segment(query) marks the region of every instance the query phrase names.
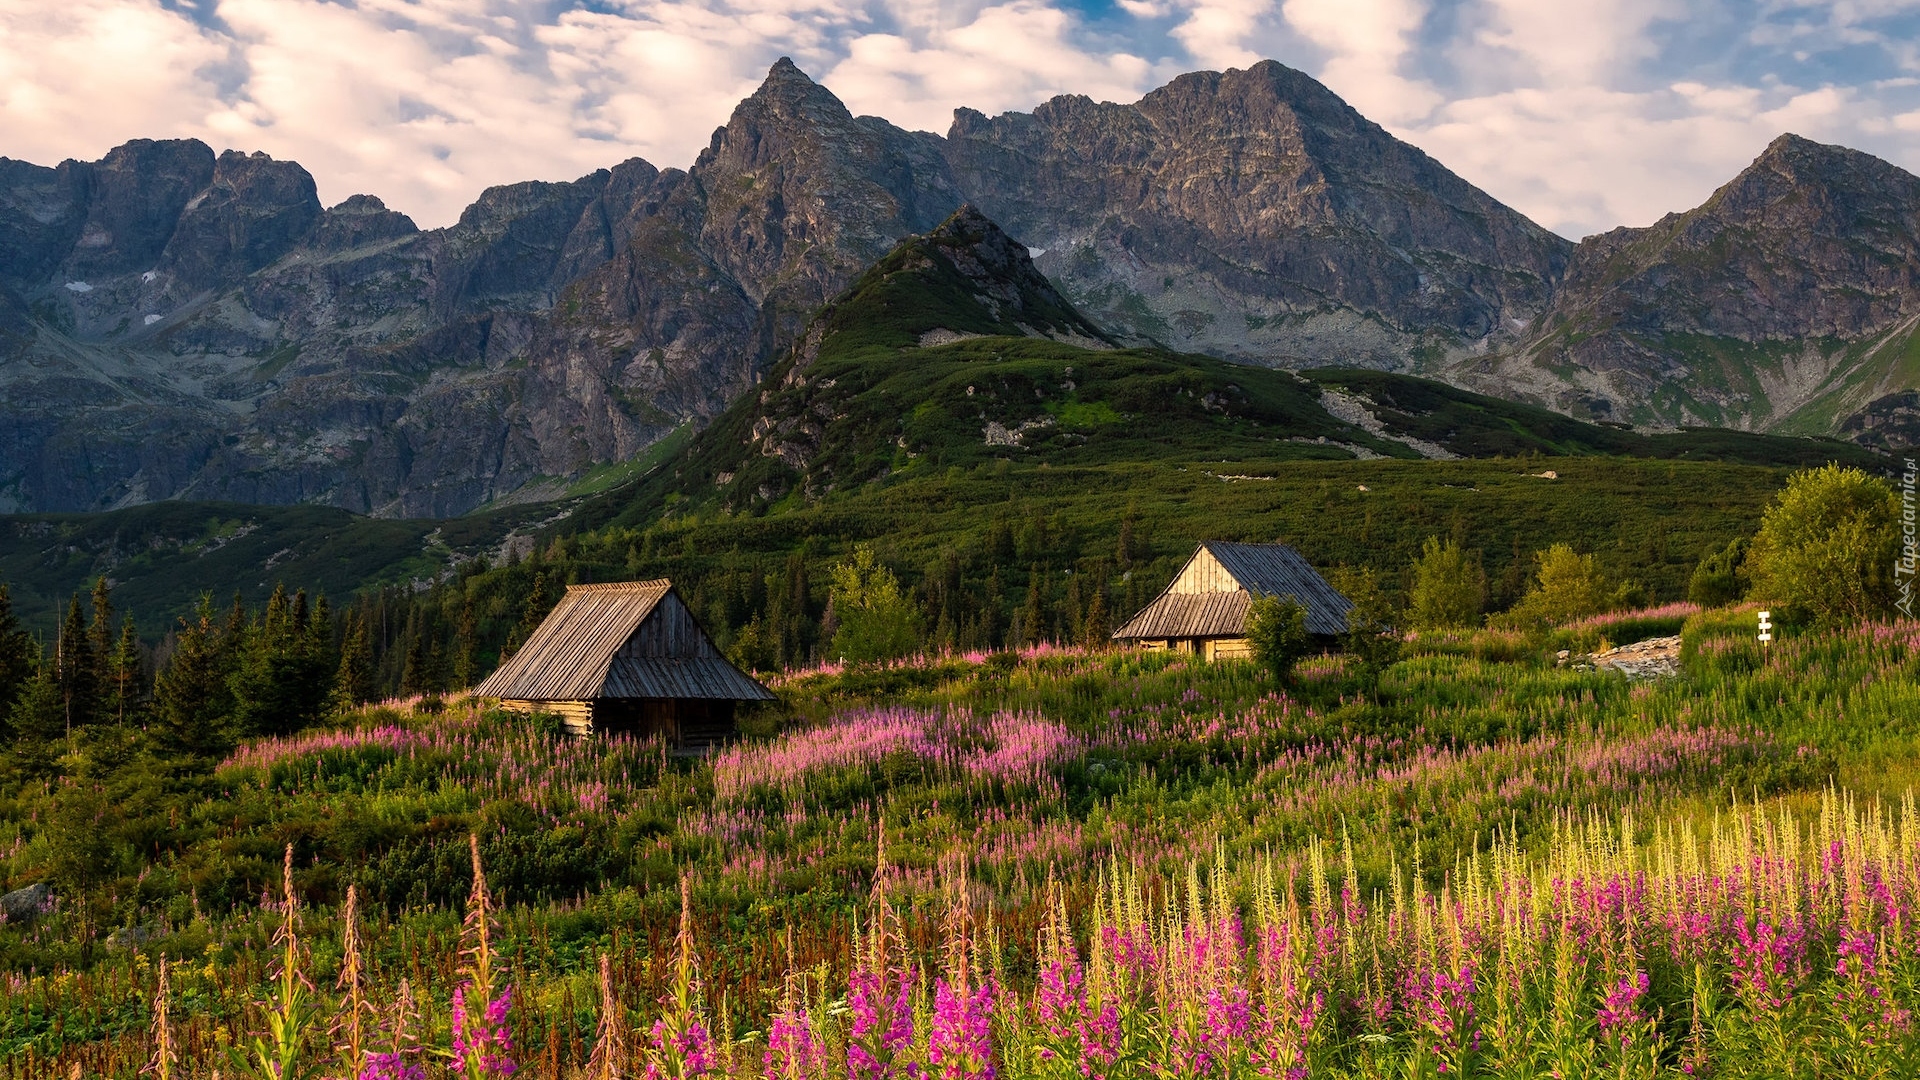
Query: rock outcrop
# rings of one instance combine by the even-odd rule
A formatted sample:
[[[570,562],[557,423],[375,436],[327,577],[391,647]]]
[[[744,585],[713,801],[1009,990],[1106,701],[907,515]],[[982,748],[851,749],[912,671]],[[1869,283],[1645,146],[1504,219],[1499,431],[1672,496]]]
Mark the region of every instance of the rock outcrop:
[[[1710,425],[1832,433],[1846,415],[1892,389],[1881,377],[1902,346],[1920,312],[1920,178],[1868,154],[1783,134],[1750,166],[1695,210],[1667,216],[1648,228],[1619,228],[1580,243],[1549,311],[1524,346],[1503,359],[1466,365],[1463,381],[1508,397],[1526,393],[1575,415],[1657,426]],[[1891,350],[1876,348],[1891,332],[1899,332]]]
[[[987,214],[1035,249],[1039,263],[1091,317],[1136,339],[1265,364],[1332,364],[1403,369],[1503,339],[1544,311],[1571,246],[1368,121],[1316,80],[1268,60],[1246,70],[1186,74],[1131,105],[1097,103],[1080,96],[1057,97],[1032,111],[990,118],[962,108],[949,134],[947,152],[956,180]]]

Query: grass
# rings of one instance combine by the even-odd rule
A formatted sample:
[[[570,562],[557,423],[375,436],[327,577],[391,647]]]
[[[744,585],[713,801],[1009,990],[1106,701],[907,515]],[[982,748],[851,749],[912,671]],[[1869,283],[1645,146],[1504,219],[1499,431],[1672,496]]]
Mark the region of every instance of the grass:
[[[260,906],[291,843],[315,986],[331,987],[343,960],[337,908],[350,884],[365,901],[368,993],[387,1004],[403,976],[427,1004],[426,1041],[447,1038],[471,833],[503,908],[496,947],[516,989],[511,1021],[527,1075],[564,1077],[593,1047],[600,955],[636,1057],[674,985],[679,878],[691,880],[700,1023],[725,1043],[740,1073],[758,1071],[771,1020],[788,1013],[835,1047],[852,1036],[838,1005],[883,859],[899,957],[954,986],[954,875],[968,878],[968,978],[1005,996],[989,1031],[1004,1076],[1045,1075],[1037,999],[1050,963],[1072,970],[1137,925],[1171,972],[1191,934],[1235,914],[1248,930],[1216,985],[1265,993],[1259,934],[1334,926],[1340,960],[1311,978],[1329,994],[1308,1047],[1325,1075],[1371,1075],[1442,1058],[1418,979],[1477,972],[1469,1002],[1482,1056],[1574,1054],[1617,1067],[1594,1004],[1580,1004],[1575,1033],[1498,1034],[1499,1009],[1547,1024],[1558,978],[1580,1002],[1602,1002],[1620,980],[1650,972],[1630,1045],[1661,1070],[1701,1053],[1721,1074],[1760,1075],[1781,1053],[1743,1040],[1782,1037],[1822,1061],[1847,983],[1831,974],[1850,926],[1904,942],[1883,906],[1850,907],[1847,863],[1815,858],[1835,835],[1860,869],[1909,889],[1911,835],[1893,807],[1913,784],[1920,692],[1920,628],[1906,623],[1785,637],[1768,650],[1751,641],[1750,611],[1687,615],[1682,678],[1652,685],[1553,666],[1550,639],[1488,632],[1420,641],[1370,689],[1337,658],[1310,660],[1283,694],[1248,663],[1199,664],[1173,655],[1050,649],[928,658],[884,667],[792,670],[777,681],[781,704],[746,721],[754,737],[708,761],[676,761],[646,742],[559,742],[552,727],[462,705],[444,713],[385,708],[346,718],[343,728],[248,744],[201,778],[109,755],[90,737],[76,746],[65,782],[14,786],[0,805],[0,886],[49,879],[59,902],[35,923],[0,925],[0,963],[14,981],[0,1009],[0,1046],[18,1067],[125,1076],[149,1052],[155,964],[169,957],[186,1043],[210,1048],[258,1027],[275,913]],[[1734,917],[1743,911],[1799,942],[1788,955],[1799,1013],[1756,1000]],[[1548,897],[1577,877],[1596,899],[1625,881],[1645,918],[1596,913],[1571,968]],[[1141,990],[1138,1035],[1163,1048],[1192,999],[1179,981]],[[1669,953],[1664,918],[1697,909],[1712,927],[1703,953]],[[1911,1007],[1904,951],[1882,964],[1889,1009]],[[134,925],[152,935],[134,951],[105,944],[111,930]],[[1767,875],[1732,872],[1751,850],[1774,852]],[[1510,964],[1529,972],[1510,991],[1493,975]],[[908,1053],[930,1054],[924,1012]],[[1689,1011],[1702,999],[1721,1013],[1707,1025]],[[1873,1053],[1909,1046],[1888,1028]],[[1345,894],[1361,905],[1312,914]],[[1501,910],[1532,921],[1515,937]]]

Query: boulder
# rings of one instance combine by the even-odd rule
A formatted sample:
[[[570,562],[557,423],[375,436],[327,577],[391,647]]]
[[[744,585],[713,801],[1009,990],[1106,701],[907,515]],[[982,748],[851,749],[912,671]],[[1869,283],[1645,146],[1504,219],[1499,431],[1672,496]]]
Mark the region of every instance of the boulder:
[[[37,883],[0,895],[0,916],[11,922],[29,921],[51,908],[52,899],[49,886],[44,883]]]

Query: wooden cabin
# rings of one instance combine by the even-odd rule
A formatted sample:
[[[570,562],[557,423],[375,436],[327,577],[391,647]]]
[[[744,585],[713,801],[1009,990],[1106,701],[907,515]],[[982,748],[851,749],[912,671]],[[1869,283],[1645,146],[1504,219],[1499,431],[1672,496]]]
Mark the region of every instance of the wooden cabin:
[[[1251,648],[1246,635],[1246,618],[1254,596],[1292,597],[1306,608],[1309,633],[1326,639],[1345,631],[1352,603],[1333,588],[1304,558],[1287,545],[1209,541],[1201,543],[1190,560],[1160,596],[1111,635],[1114,639],[1152,650],[1174,650],[1198,655],[1209,661],[1251,656]]]
[[[475,690],[476,696],[498,698],[504,707],[523,712],[541,711],[559,715],[575,735],[614,732],[665,736],[674,747],[700,751],[734,734],[737,702],[771,700],[774,694],[726,660],[679,597],[668,579],[655,581],[570,586],[562,599],[523,645]]]

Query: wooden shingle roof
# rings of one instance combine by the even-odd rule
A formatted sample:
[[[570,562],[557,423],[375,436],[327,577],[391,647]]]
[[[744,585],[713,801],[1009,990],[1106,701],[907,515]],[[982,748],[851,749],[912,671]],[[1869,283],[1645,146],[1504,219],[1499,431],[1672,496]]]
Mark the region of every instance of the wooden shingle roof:
[[[1213,588],[1200,591],[1175,591],[1186,572],[1176,578],[1160,596],[1111,635],[1116,639],[1220,638],[1243,636],[1247,612],[1255,595],[1292,597],[1306,608],[1309,632],[1325,636],[1345,632],[1351,602],[1337,591],[1296,551],[1285,544],[1257,544],[1210,541],[1200,544],[1188,565],[1209,555],[1238,588]]]
[[[769,700],[773,695],[722,657],[673,590],[670,580],[570,586],[561,601],[513,656],[475,689],[477,696],[536,701],[586,700],[604,698],[697,698],[727,700]]]

